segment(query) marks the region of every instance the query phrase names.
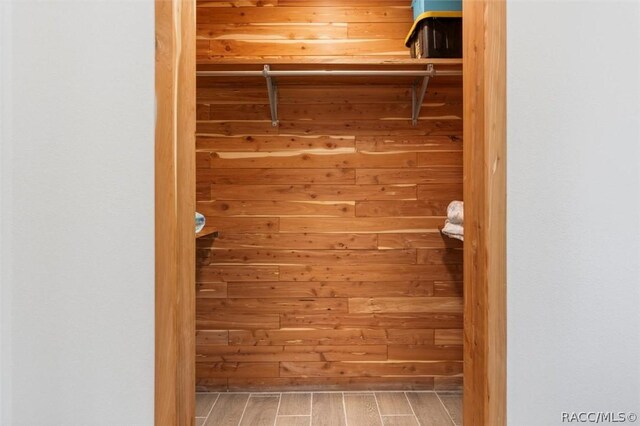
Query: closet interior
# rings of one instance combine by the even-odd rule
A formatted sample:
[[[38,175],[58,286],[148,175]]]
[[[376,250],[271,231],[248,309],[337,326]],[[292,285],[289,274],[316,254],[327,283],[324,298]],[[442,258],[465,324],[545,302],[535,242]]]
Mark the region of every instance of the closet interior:
[[[207,221],[196,241],[196,383],[198,392],[383,391],[461,391],[463,378],[462,348],[463,314],[463,242],[442,234],[449,202],[462,199],[462,58],[412,58],[404,40],[414,21],[411,0],[209,0],[197,2],[197,121],[196,150],[197,210]]]

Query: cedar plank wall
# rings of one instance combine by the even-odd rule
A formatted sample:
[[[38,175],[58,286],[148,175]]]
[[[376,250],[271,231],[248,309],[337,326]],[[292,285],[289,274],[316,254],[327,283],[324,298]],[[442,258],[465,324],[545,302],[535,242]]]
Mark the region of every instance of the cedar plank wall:
[[[441,238],[439,231],[448,201],[462,198],[461,80],[432,79],[418,127],[410,125],[410,86],[371,79],[369,85],[335,85],[314,81],[307,85],[279,83],[281,127],[271,127],[265,81],[219,82],[201,77],[198,81],[197,193],[199,211],[207,215],[208,225],[220,230],[220,239],[200,238],[197,243],[197,383],[200,390],[375,389],[436,389],[460,387],[462,371],[462,247],[459,242]],[[198,2],[198,60],[200,64],[257,56],[302,56],[301,60],[371,55],[377,58],[408,58],[408,51],[401,42],[411,22],[410,0],[351,0],[347,1],[239,0]]]

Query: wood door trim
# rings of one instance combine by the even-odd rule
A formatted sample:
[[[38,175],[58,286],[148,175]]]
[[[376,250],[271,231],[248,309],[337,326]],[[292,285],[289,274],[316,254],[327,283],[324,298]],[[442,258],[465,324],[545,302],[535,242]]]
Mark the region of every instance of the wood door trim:
[[[505,0],[464,0],[464,139],[464,197],[466,202],[465,251],[465,280],[464,421],[466,426],[501,426],[506,424],[506,184],[506,25]],[[194,269],[195,261],[193,219],[195,204],[195,8],[195,0],[156,0],[156,95],[157,103],[155,161],[156,173],[156,285],[155,424],[159,426],[178,425],[193,425],[195,389],[194,362],[195,358]]]
[[[156,107],[155,158],[155,422],[158,426],[181,425],[193,425],[195,409],[195,236],[194,227],[195,193],[195,4],[193,0],[155,0],[155,28],[156,50],[155,77]]]
[[[463,85],[464,194],[465,206],[464,284],[464,426],[504,426],[506,422],[506,155],[506,0],[464,0],[463,38],[464,42]]]

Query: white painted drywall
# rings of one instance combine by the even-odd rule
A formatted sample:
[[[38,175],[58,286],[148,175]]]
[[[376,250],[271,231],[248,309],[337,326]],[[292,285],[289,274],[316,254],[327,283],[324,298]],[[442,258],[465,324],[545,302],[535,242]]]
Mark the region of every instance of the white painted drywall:
[[[640,415],[640,34],[640,3],[636,1],[512,1],[508,5],[508,416],[510,426],[543,426],[562,425],[562,411],[634,411]]]
[[[1,54],[2,108],[1,189],[2,345],[2,425],[151,425],[153,421],[153,249],[154,17],[152,0],[137,1],[24,1],[2,2]]]

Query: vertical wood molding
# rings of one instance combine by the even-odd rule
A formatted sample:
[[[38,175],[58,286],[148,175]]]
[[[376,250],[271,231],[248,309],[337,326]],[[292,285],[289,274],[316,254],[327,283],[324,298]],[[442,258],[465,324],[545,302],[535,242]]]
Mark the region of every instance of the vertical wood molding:
[[[194,425],[195,401],[195,272],[194,268],[195,248],[194,220],[195,200],[195,5],[193,0],[156,0],[156,67],[155,71],[156,109],[155,166],[155,269],[156,273],[155,358],[155,425]]]
[[[465,0],[463,29],[464,45],[463,85],[464,99],[464,183],[465,215],[464,294],[465,302],[464,365],[464,426],[500,426],[506,424],[506,165],[506,0]]]

